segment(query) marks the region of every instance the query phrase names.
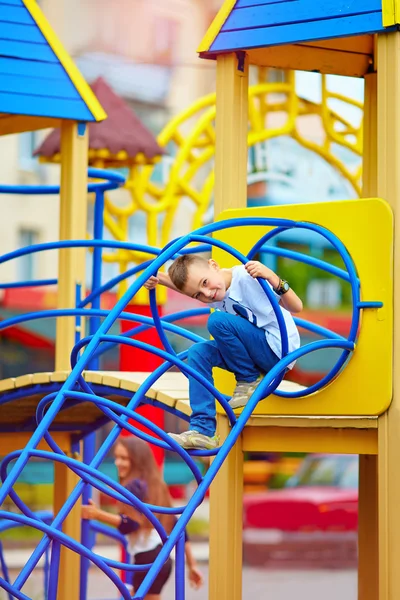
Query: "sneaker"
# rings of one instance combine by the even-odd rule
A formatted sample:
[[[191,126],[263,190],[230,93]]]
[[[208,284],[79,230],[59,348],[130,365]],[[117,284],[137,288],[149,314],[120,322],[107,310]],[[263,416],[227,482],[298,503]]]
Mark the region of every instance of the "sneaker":
[[[246,405],[249,399],[261,381],[263,377],[261,375],[253,382],[243,382],[238,381],[231,399],[228,404],[234,409],[242,407]]]
[[[209,437],[194,430],[184,431],[180,434],[169,433],[168,435],[178,443],[182,448],[189,449],[213,449],[218,447],[219,441],[218,436]]]

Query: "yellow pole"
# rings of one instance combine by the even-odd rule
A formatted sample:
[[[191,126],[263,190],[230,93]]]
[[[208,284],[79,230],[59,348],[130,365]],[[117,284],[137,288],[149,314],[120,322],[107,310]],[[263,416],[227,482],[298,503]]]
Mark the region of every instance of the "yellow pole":
[[[247,201],[247,144],[248,122],[248,62],[246,57],[243,66],[243,71],[239,70],[238,65],[239,59],[235,54],[217,56],[216,131],[215,162],[215,190],[214,213],[215,217],[225,209],[246,207]],[[238,53],[241,57],[244,53]]]
[[[80,135],[77,123],[64,121],[62,126],[61,139],[61,180],[60,203],[60,240],[81,239],[86,239],[87,221],[87,184],[88,138],[87,131]],[[58,308],[75,308],[76,283],[82,283],[82,293],[84,293],[85,273],[85,249],[64,249],[59,252],[58,297]],[[65,318],[66,317],[57,320],[56,337],[56,370],[70,370],[70,353],[74,344],[75,324],[73,317]]]
[[[377,44],[378,58],[377,165],[377,187],[378,195],[388,201],[394,211],[394,226],[396,234],[394,242],[394,340],[393,399],[389,410],[380,418],[378,431],[379,439],[378,469],[379,479],[379,600],[398,600],[400,596],[400,570],[398,564],[400,556],[400,445],[399,441],[400,421],[400,371],[396,367],[400,358],[400,278],[396,276],[400,268],[400,83],[400,31],[379,35]]]
[[[358,600],[377,600],[379,596],[378,575],[378,486],[377,457],[370,455],[360,455],[359,474],[359,515],[358,538]],[[372,73],[365,76],[363,160],[363,198],[376,197],[377,193],[377,73]]]
[[[247,141],[248,119],[248,63],[244,53],[234,54],[217,56],[216,134],[215,167],[215,217],[226,208],[245,208],[247,201]],[[211,487],[210,494],[210,529],[209,600],[240,600],[242,596],[242,507],[243,485],[243,460],[241,437],[231,451]],[[217,430],[222,444],[229,433],[229,425],[225,416],[219,415]]]
[[[85,239],[87,227],[87,185],[88,139],[87,129],[80,133],[77,123],[64,121],[61,132],[61,174],[60,207],[60,240]],[[82,293],[84,293],[85,273],[85,249],[63,249],[59,254],[58,291],[58,308],[74,308],[76,299],[76,283],[82,283]],[[79,597],[80,556],[62,547],[57,600],[68,600]],[[70,370],[70,353],[74,345],[75,335],[75,318],[64,318],[57,320],[56,337],[56,370]],[[77,476],[64,465],[56,464],[55,471],[54,498],[54,512],[56,515],[78,481]],[[62,530],[76,539],[80,539],[80,503],[78,502],[65,521]]]

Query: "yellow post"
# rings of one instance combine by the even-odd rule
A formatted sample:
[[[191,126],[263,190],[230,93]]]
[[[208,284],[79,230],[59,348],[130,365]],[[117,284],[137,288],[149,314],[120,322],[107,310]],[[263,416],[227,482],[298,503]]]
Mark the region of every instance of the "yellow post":
[[[216,132],[215,173],[215,216],[227,208],[244,208],[247,203],[247,142],[248,120],[248,61],[244,53],[217,56]],[[242,505],[243,483],[243,456],[240,438],[230,453],[211,487],[210,494],[210,547],[209,596],[210,600],[240,600],[242,596]],[[225,416],[218,416],[218,433],[222,443],[229,433],[229,425]]]
[[[86,239],[87,223],[87,175],[88,153],[88,137],[87,130],[81,134],[78,130],[78,123],[63,121],[61,136],[61,180],[60,203],[60,240]],[[58,297],[58,308],[75,308],[76,283],[81,283],[84,291],[85,275],[85,249],[78,248],[74,249],[64,249],[59,252]],[[56,353],[55,370],[66,370],[70,368],[70,353],[74,344],[75,322],[73,317],[64,317],[57,320],[56,339]]]
[[[377,163],[377,194],[388,201],[394,212],[394,227],[397,234],[394,241],[394,353],[393,365],[397,366],[400,359],[400,278],[396,276],[400,268],[400,134],[400,31],[378,35],[378,60]],[[379,493],[379,600],[397,600],[400,596],[400,571],[398,565],[400,554],[400,473],[399,469],[400,459],[400,445],[399,441],[400,421],[400,372],[398,368],[393,369],[393,399],[390,408],[379,420],[379,450],[378,457]]]
[[[359,474],[359,515],[358,538],[358,600],[375,600],[379,599],[378,572],[379,555],[378,550],[378,486],[377,457],[369,455],[360,455]],[[377,193],[377,74],[372,73],[365,76],[363,160],[363,198],[375,197]]]
[[[243,456],[241,435],[218,473],[210,489],[210,546],[209,569],[209,600],[240,600],[242,596],[242,522],[243,500]],[[228,435],[230,430],[228,419],[223,415],[218,415],[218,425],[217,429],[221,445]]]
[[[79,132],[78,123],[63,121],[61,133],[61,175],[60,208],[60,240],[85,239],[87,227],[87,185],[88,139],[87,129]],[[58,308],[74,308],[76,299],[76,283],[80,282],[84,293],[85,273],[85,249],[63,249],[59,254],[58,291]],[[79,597],[79,583],[80,559],[78,555],[62,547],[58,593],[58,600],[68,600]],[[73,317],[63,318],[57,320],[56,337],[56,370],[66,370],[70,368],[70,353],[74,345],[75,321]],[[57,513],[68,497],[78,480],[77,476],[65,466],[56,463],[55,472],[54,512]],[[80,504],[78,502],[65,521],[62,531],[80,540]]]
[[[217,62],[216,112],[215,180],[215,190],[214,213],[215,217],[224,210],[231,208],[245,208],[247,203],[247,144],[248,122],[248,63],[247,56],[238,52],[239,58],[236,54],[218,55]]]
[[[72,551],[63,547],[61,550],[58,584],[57,600],[70,600],[79,598],[80,569],[80,556]],[[66,499],[71,493],[78,481],[77,476],[69,469],[65,465],[55,462],[54,465],[54,495],[53,502],[54,514],[58,514]],[[80,540],[81,524],[81,502],[78,501],[64,522],[62,529],[64,533],[72,537],[73,539]]]

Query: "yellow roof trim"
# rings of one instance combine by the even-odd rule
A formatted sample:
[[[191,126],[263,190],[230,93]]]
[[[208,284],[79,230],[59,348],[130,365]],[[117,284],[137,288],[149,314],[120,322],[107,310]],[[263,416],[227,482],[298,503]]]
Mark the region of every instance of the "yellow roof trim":
[[[35,0],[23,0],[24,4],[51,48],[59,60],[61,64],[70,78],[76,89],[92,114],[96,121],[104,120],[107,116],[99,101],[65,49],[58,38],[41,10]]]
[[[382,0],[382,18],[384,27],[392,26],[400,23],[400,0]]]
[[[236,0],[225,0],[222,6],[211,24],[197,50],[200,53],[209,51],[209,50],[234,7],[236,3]]]

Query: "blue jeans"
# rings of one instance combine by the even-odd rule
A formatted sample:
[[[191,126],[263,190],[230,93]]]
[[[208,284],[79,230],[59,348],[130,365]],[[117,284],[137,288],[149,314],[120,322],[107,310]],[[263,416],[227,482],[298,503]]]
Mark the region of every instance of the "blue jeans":
[[[269,372],[279,359],[269,346],[265,334],[265,330],[259,328],[242,317],[219,311],[215,311],[210,316],[208,322],[208,330],[215,340],[196,343],[189,349],[188,358],[188,364],[213,384],[212,367],[219,367],[234,373],[237,381],[254,382],[260,374]],[[216,418],[215,397],[194,378],[189,376],[189,395],[192,412],[190,423],[190,428],[208,436],[214,436],[216,428]]]

